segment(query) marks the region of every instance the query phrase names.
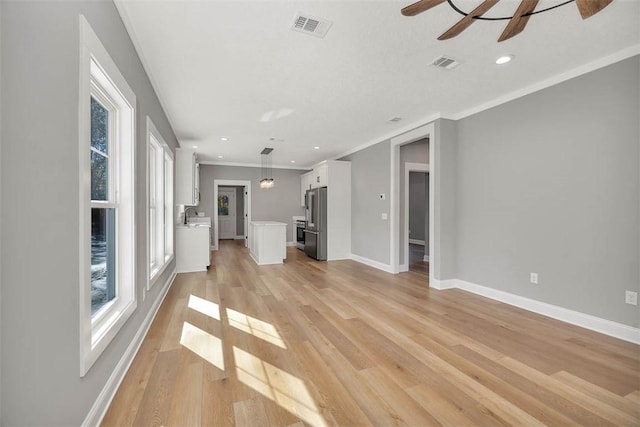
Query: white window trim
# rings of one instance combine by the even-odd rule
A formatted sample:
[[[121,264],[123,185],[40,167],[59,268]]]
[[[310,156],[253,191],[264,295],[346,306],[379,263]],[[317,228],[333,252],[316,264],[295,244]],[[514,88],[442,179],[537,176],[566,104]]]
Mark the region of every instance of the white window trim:
[[[136,96],[84,17],[80,15],[79,96],[78,112],[79,116],[79,288],[80,376],[84,376],[116,335],[137,307],[136,297],[135,220],[135,200],[134,185],[117,185],[119,193],[113,196],[118,203],[117,260],[117,297],[107,304],[92,318],[91,311],[91,271],[90,264],[91,250],[90,246],[91,226],[91,169],[89,161],[91,119],[89,102],[92,92],[92,79],[97,84],[93,87],[115,87],[121,105],[115,105],[117,111],[114,118],[118,124],[117,143],[113,153],[109,152],[110,158],[118,157],[114,178],[118,179],[125,174],[133,181],[135,177],[135,114]],[[127,240],[122,243],[125,234]]]
[[[167,147],[164,153],[165,173],[165,188],[170,188],[170,192],[165,194],[165,205],[167,220],[165,224],[165,237],[170,235],[170,240],[165,242],[165,267],[173,260],[175,252],[175,187],[174,183],[175,169],[175,162],[174,153]],[[171,166],[170,170],[166,168],[166,162],[170,161]]]
[[[150,186],[151,188],[150,169],[151,160],[149,155],[151,145],[155,144],[162,154],[163,171],[162,176],[163,195],[162,206],[158,206],[156,202],[156,209],[165,209],[167,193],[165,185],[166,177],[166,171],[164,165],[166,156],[172,161],[171,181],[173,185],[173,168],[175,168],[175,162],[173,153],[153,122],[149,116],[147,116],[147,135],[146,164],[147,169],[146,184],[147,240],[147,290],[150,290],[174,258],[175,251],[174,244],[174,209],[168,209],[169,215],[165,223],[156,225],[162,227],[164,237],[167,238],[167,231],[170,230],[171,245],[172,249],[170,253],[165,255],[162,263],[152,270],[151,263],[152,250],[150,241],[151,235],[151,219],[150,215],[151,197]],[[174,186],[171,184],[170,202],[173,207],[174,192]],[[163,246],[163,253],[166,249],[166,243]],[[155,143],[151,140],[155,138]]]

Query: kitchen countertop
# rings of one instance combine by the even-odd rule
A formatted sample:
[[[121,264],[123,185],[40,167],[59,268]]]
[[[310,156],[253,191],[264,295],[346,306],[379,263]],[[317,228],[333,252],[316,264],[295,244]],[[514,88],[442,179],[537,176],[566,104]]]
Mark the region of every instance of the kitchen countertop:
[[[202,228],[204,227],[209,228],[212,226],[209,224],[193,224],[193,223],[185,225],[186,224],[179,223],[181,224],[176,224],[176,228]]]
[[[189,217],[187,225],[181,222],[176,224],[176,228],[199,228],[206,227],[211,228],[211,217],[205,217],[195,216],[193,217]]]
[[[287,226],[287,224],[285,223],[273,221],[251,221],[251,225],[262,226]]]

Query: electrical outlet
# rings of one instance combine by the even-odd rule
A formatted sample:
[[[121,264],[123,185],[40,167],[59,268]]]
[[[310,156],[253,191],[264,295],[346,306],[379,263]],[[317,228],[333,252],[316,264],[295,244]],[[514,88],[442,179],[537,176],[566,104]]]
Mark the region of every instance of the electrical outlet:
[[[630,304],[636,306],[637,304],[637,292],[627,290],[626,292],[625,290],[625,303]]]
[[[539,274],[531,272],[533,273],[530,273],[530,283],[534,284],[538,284],[538,275]]]

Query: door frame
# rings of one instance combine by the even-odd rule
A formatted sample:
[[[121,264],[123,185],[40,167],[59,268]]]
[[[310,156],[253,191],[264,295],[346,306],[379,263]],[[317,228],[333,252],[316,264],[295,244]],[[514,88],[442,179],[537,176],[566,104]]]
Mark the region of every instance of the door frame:
[[[407,162],[405,165],[405,176],[404,207],[404,228],[403,232],[404,236],[404,263],[399,265],[399,271],[401,272],[409,270],[409,176],[410,172],[424,172],[430,175],[430,169],[429,164],[423,163],[413,163]],[[429,218],[429,223],[431,223],[431,218]]]
[[[440,231],[436,229],[435,206],[435,198],[437,162],[435,124],[432,122],[390,139],[390,147],[390,262],[391,272],[395,274],[399,272],[399,245],[400,229],[399,220],[400,168],[400,146],[426,138],[429,138],[429,166],[430,170],[429,191],[429,283],[437,280],[434,275],[436,262],[439,262],[439,255],[435,250],[435,233]]]
[[[247,180],[236,180],[214,179],[214,204],[212,226],[213,235],[212,240],[213,245],[212,250],[216,251],[219,249],[218,216],[218,207],[217,205],[219,186],[237,186],[244,187],[245,199],[244,201],[245,213],[245,248],[250,240],[250,227],[248,226],[251,220],[251,181]]]

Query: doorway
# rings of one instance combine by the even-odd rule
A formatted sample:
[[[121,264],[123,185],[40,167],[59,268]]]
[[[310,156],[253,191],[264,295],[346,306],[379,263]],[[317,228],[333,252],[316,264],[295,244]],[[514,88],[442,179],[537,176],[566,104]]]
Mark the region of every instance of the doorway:
[[[409,167],[406,173],[407,193],[405,211],[408,215],[404,223],[406,228],[405,237],[406,246],[405,251],[405,258],[407,261],[408,270],[423,275],[428,275],[428,266],[429,217],[428,213],[429,189],[429,172],[424,171],[425,165],[428,171],[428,165],[421,164],[418,171]]]
[[[241,191],[243,210],[242,225],[244,244],[245,248],[249,245],[251,231],[249,227],[251,220],[251,181],[247,180],[236,180],[214,179],[214,204],[212,224],[213,225],[212,236],[212,250],[219,250],[219,239],[223,238],[238,238],[235,233],[236,225],[231,226],[233,233],[233,237],[221,237],[221,228],[219,222],[219,210],[217,204],[221,193],[225,191],[225,187],[242,187]],[[236,193],[235,200],[236,205],[240,203],[239,198]],[[241,221],[236,216],[234,223]],[[233,188],[234,193],[237,190]]]
[[[218,194],[217,201],[218,221],[219,239],[235,239],[236,233],[236,225],[237,227],[236,218],[237,214],[236,209],[236,189],[233,187],[220,187]]]
[[[400,253],[404,253],[405,247],[400,245],[401,236],[400,219],[400,179],[401,175],[400,160],[400,146],[425,138],[429,138],[429,170],[430,174],[429,187],[429,235],[428,242],[425,242],[429,249],[428,286],[438,286],[439,282],[434,275],[436,267],[439,263],[439,253],[434,250],[436,241],[439,237],[439,226],[436,226],[437,220],[435,213],[435,191],[437,176],[437,163],[435,129],[435,125],[433,122],[391,138],[390,151],[391,164],[390,183],[390,257],[390,271],[397,274],[400,270]]]
[[[403,216],[400,222],[401,228],[401,235],[400,240],[402,247],[400,264],[399,268],[400,272],[411,270],[411,255],[417,255],[418,249],[424,253],[420,262],[424,262],[424,255],[429,253],[429,193],[427,176],[429,171],[429,163],[415,163],[407,162],[403,164],[404,169],[403,192],[403,205],[401,209]],[[428,264],[423,266],[428,270]],[[417,267],[415,261],[413,267]]]

